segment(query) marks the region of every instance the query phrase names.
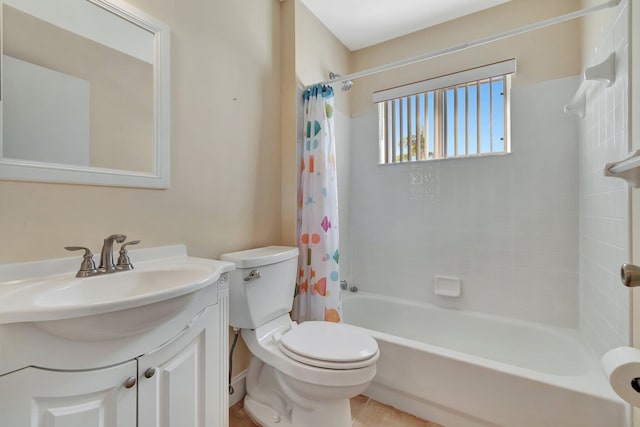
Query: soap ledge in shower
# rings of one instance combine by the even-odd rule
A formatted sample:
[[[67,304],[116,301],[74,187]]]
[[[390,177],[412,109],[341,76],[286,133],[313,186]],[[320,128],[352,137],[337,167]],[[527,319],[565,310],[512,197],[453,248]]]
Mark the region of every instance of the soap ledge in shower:
[[[434,276],[434,293],[438,295],[450,297],[459,297],[461,294],[461,280],[459,277],[443,276]]]

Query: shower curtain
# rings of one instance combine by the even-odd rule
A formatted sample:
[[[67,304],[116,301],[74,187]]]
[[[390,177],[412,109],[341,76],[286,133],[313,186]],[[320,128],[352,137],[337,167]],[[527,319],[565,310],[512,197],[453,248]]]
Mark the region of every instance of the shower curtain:
[[[297,244],[300,252],[294,304],[292,314],[293,319],[298,321],[313,320],[325,320],[340,323],[342,315],[340,285],[338,238],[338,209],[333,112],[333,89],[329,86],[318,85],[304,92],[304,134],[298,176]]]

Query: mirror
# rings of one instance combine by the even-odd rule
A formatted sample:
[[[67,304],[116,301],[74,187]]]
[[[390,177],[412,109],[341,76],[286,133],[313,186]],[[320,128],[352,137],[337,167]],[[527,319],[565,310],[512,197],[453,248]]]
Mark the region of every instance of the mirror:
[[[119,0],[0,0],[2,25],[0,113],[0,179],[155,188],[169,188],[169,30],[166,25]]]

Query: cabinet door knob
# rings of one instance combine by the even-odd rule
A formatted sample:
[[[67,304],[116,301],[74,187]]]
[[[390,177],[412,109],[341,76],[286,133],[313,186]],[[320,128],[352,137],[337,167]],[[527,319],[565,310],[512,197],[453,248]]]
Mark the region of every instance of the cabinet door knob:
[[[124,384],[125,388],[129,389],[135,386],[136,382],[136,378],[132,376],[127,379]]]
[[[152,367],[150,367],[144,372],[144,376],[147,378],[149,378],[153,377],[156,371],[156,369]]]

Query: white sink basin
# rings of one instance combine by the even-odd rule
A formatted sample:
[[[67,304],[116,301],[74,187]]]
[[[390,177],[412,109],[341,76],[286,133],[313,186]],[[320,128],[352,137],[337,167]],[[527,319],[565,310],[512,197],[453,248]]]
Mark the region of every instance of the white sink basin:
[[[53,307],[68,308],[86,305],[90,306],[113,303],[122,303],[142,299],[163,297],[170,293],[174,294],[183,290],[192,290],[194,286],[210,279],[213,272],[209,266],[198,265],[192,262],[181,265],[146,265],[141,268],[154,268],[150,270],[143,270],[139,269],[120,273],[71,280],[61,286],[41,291],[34,295],[30,292],[22,292],[30,299],[34,296],[33,305],[39,307]]]
[[[75,278],[76,269],[79,264],[78,258],[0,266],[0,324],[30,322],[52,334],[70,339],[89,340],[111,339],[138,334],[172,318],[203,289],[215,283],[223,273],[233,269],[233,264],[218,261],[188,257],[183,246],[131,251],[134,270],[82,278]],[[74,269],[61,273],[72,261]],[[144,260],[137,263],[136,254]],[[153,258],[154,251],[159,257]]]

